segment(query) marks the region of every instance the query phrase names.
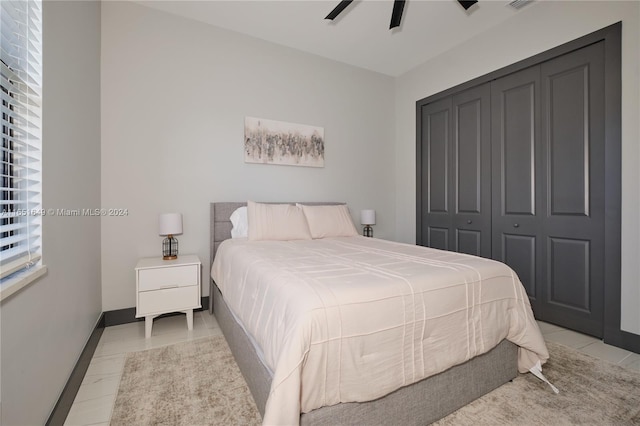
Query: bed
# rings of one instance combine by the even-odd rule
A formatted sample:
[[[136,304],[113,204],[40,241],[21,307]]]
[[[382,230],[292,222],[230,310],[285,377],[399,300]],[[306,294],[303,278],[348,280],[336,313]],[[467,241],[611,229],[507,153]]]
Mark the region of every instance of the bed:
[[[283,380],[282,368],[276,366],[273,359],[279,355],[262,348],[255,330],[244,331],[252,327],[250,318],[238,319],[242,312],[228,283],[225,298],[213,278],[210,283],[210,310],[216,317],[266,423],[299,423],[304,425],[327,424],[427,424],[445,416],[515,377],[519,369],[523,372],[522,361],[532,362],[537,359],[544,363],[548,354],[529,308],[523,310],[526,324],[511,325],[509,329],[485,340],[496,342],[484,348],[484,340],[476,340],[467,346],[473,349],[470,359],[438,367],[444,371],[433,372],[434,364],[443,363],[438,356],[413,356],[402,370],[413,368],[421,373],[407,374],[412,377],[418,377],[417,381],[404,379],[403,385],[390,384],[394,388],[380,396],[375,389],[363,399],[349,394],[349,385],[362,387],[351,378],[331,380],[331,368],[321,374],[329,384],[336,382],[337,386],[324,385],[323,394],[318,398],[301,377],[290,383],[288,392],[277,392],[272,389],[275,375],[277,384],[287,382],[291,373]],[[267,250],[275,256],[299,254],[302,246],[321,252],[364,250],[377,253],[395,253],[388,249],[414,251],[412,246],[359,237],[326,240],[318,245],[314,242],[298,242],[292,250],[289,244],[277,244]],[[222,243],[231,237],[231,213],[247,203],[212,203],[210,207],[211,231],[211,267]],[[329,345],[319,357],[311,351],[301,351],[300,362],[319,362],[330,366],[350,357],[332,358],[336,348],[330,345],[337,340],[328,339]],[[236,252],[251,252],[252,246],[240,241],[231,241],[226,246],[236,247]],[[514,293],[518,295],[520,304],[529,304],[519,282],[519,288],[514,287]],[[415,323],[425,322],[423,313],[416,313]],[[523,350],[505,338],[509,334],[510,340],[529,348]],[[228,261],[216,263],[232,264],[236,258],[228,254]],[[281,412],[296,409],[296,417]],[[425,330],[414,332],[424,340]],[[341,388],[339,395],[329,395],[337,388]],[[480,262],[479,258],[469,257],[465,260]],[[491,332],[478,328],[478,334]],[[305,376],[297,369],[293,375]],[[413,252],[406,252],[403,256],[414,256]],[[520,310],[519,306],[510,306],[511,310]],[[370,344],[365,341],[359,343],[360,347]],[[266,275],[277,272],[265,270]],[[296,385],[300,393],[295,397]],[[314,203],[336,205],[341,203]],[[224,253],[233,251],[225,248]],[[403,306],[409,305],[404,299]],[[386,272],[375,271],[379,275]]]

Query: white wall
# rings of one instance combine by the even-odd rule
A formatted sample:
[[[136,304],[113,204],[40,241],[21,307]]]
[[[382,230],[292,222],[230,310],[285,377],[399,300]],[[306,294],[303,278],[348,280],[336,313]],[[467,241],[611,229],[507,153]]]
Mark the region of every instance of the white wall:
[[[640,245],[640,192],[638,163],[640,159],[639,139],[640,135],[640,102],[639,68],[640,36],[639,32],[640,2],[588,1],[549,1],[534,3],[524,8],[511,20],[494,28],[408,72],[396,79],[396,220],[398,241],[415,242],[416,187],[415,164],[415,105],[418,100],[552,48],[617,22],[623,21],[622,38],[622,278],[622,330],[640,334],[640,282],[640,264],[638,260]]]
[[[43,221],[43,262],[48,268],[47,274],[24,289],[2,302],[0,309],[1,321],[1,385],[2,405],[0,425],[40,425],[45,424],[101,313],[100,260],[100,219],[84,217],[58,217],[44,216]],[[43,13],[44,40],[43,123],[43,208],[94,208],[100,206],[100,141],[99,88],[100,6],[94,2],[56,2],[44,2]]]
[[[163,212],[183,212],[184,232],[179,238],[180,253],[197,253],[203,262],[203,295],[208,295],[209,201],[253,201],[334,200],[348,202],[356,221],[362,208],[376,208],[378,223],[374,229],[376,236],[393,238],[395,233],[394,182],[394,79],[356,68],[130,3],[103,2],[102,10],[102,208],[128,208],[128,216],[102,218],[102,291],[104,311],[135,307],[135,265],[139,257],[160,255],[162,238],[157,235],[157,215]],[[245,115],[325,127],[325,168],[245,164],[243,158],[243,128]]]

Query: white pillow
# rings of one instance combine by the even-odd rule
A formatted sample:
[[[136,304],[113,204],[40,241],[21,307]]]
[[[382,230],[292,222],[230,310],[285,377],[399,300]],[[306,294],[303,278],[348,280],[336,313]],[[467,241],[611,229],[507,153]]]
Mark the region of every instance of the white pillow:
[[[310,240],[311,236],[305,215],[300,207],[289,204],[265,204],[248,201],[248,240]]]
[[[302,209],[305,215],[313,239],[332,237],[347,237],[360,235],[355,226],[348,208],[346,205],[321,205],[317,206],[303,205],[298,204]]]
[[[247,208],[245,205],[244,207],[240,207],[233,212],[230,217],[230,222],[231,220],[233,226],[231,232],[232,238],[246,238],[248,235],[248,227]]]

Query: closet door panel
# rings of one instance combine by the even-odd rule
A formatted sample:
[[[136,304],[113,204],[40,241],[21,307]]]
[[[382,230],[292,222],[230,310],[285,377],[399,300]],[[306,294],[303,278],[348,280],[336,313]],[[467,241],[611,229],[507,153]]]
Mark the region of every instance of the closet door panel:
[[[589,183],[590,167],[589,160],[590,154],[587,130],[589,125],[588,108],[589,82],[589,70],[587,64],[547,77],[545,106],[549,129],[547,134],[549,170],[550,208],[550,215],[568,215],[589,216]]]
[[[535,101],[536,81],[532,78],[520,85],[502,90],[499,101],[500,105],[500,128],[500,166],[502,173],[503,192],[502,201],[504,214],[529,215],[535,215],[535,164],[536,106]]]
[[[450,250],[449,241],[450,240],[449,233],[449,229],[447,226],[446,228],[431,226],[427,226],[427,232],[426,245],[429,247],[444,250]]]
[[[502,235],[502,252],[500,256],[506,264],[510,265],[516,272],[526,291],[529,297],[535,299],[535,285],[537,277],[535,265],[537,265],[536,252],[536,235],[517,235],[504,232]]]
[[[419,111],[420,116],[419,139],[419,151],[421,167],[418,178],[418,186],[420,190],[417,201],[418,207],[418,228],[420,232],[416,243],[436,248],[449,249],[452,239],[450,230],[452,221],[450,205],[450,170],[449,163],[450,159],[451,119],[451,97],[443,100],[420,106]]]
[[[456,251],[462,253],[470,254],[474,255],[479,256],[482,251],[482,247],[481,246],[483,239],[480,231],[469,230],[461,229],[456,229]]]
[[[558,308],[565,308],[588,313],[591,309],[592,303],[589,289],[591,288],[590,271],[592,270],[590,240],[583,240],[552,237],[548,239],[549,266],[548,270],[549,292],[546,298],[546,302]]]
[[[496,80],[491,84],[492,189],[492,221],[493,257],[505,263],[514,269],[526,289],[535,313],[540,310],[544,264],[542,237],[542,217],[544,210],[545,197],[542,190],[543,184],[540,172],[541,159],[540,134],[540,67],[535,66]]]
[[[448,148],[450,111],[446,109],[429,114],[427,118],[427,128],[426,149],[428,161],[428,179],[427,179],[429,191],[428,202],[428,211],[431,213],[449,213],[448,192],[448,163],[449,155]]]
[[[604,43],[600,42],[547,62],[541,64],[542,86],[543,125],[546,130],[543,141],[546,176],[546,192],[548,200],[545,222],[546,253],[547,263],[544,311],[543,318],[600,338],[603,334],[604,263]]]
[[[454,250],[460,252],[491,258],[491,207],[490,106],[490,85],[489,83],[466,90],[453,97],[452,165],[453,177],[452,193],[454,205],[453,226],[455,231]]]
[[[455,184],[457,213],[467,213],[476,214],[481,212],[481,154],[482,150],[480,129],[482,116],[481,105],[481,99],[476,99],[454,106],[455,132],[455,163],[456,177]]]

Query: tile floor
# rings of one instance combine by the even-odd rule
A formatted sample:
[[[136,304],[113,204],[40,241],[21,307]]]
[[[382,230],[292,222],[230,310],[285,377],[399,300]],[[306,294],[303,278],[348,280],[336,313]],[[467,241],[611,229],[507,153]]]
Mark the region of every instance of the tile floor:
[[[144,322],[138,322],[105,328],[81,386],[64,425],[108,425],[122,372],[126,353],[154,348],[204,337],[222,334],[214,317],[206,311],[194,313],[194,330],[187,331],[185,315],[181,315],[159,318],[154,321],[151,339],[144,339]],[[640,372],[640,355],[606,344],[595,338],[587,336],[547,323],[539,322],[545,340],[566,345],[588,354]]]
[[[223,335],[214,317],[206,311],[194,312],[194,322],[192,331],[187,330],[186,315],[178,315],[156,318],[152,330],[152,335],[149,339],[145,339],[145,332],[144,321],[109,327],[105,328],[76,397],[64,425],[109,425],[112,410],[124,365],[125,357],[128,352],[138,351],[155,348],[214,335]]]

